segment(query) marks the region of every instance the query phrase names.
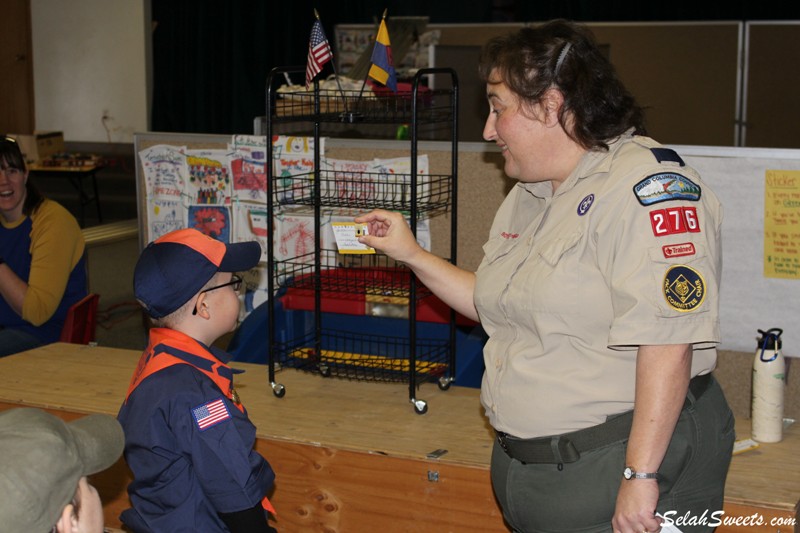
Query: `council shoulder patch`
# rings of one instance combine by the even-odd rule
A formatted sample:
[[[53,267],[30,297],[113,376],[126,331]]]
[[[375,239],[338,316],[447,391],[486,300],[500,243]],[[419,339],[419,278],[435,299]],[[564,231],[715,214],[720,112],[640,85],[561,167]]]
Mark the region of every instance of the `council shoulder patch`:
[[[689,312],[695,310],[703,303],[706,292],[706,284],[701,274],[692,268],[685,265],[675,265],[668,269],[664,277],[663,286],[663,292],[666,300],[670,307],[681,312]]]
[[[646,206],[661,202],[673,200],[678,200],[699,201],[701,194],[701,188],[696,184],[686,177],[680,174],[668,172],[651,175],[634,185],[633,190],[640,204]]]

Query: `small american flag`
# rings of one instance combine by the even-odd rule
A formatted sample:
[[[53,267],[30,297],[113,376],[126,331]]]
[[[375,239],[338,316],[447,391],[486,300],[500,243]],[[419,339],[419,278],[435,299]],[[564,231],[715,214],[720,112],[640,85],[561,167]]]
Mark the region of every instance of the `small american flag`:
[[[306,88],[309,88],[314,78],[321,70],[324,64],[331,60],[332,56],[332,52],[319,20],[317,20],[313,25],[310,38],[306,74]]]
[[[200,430],[204,430],[230,418],[230,415],[225,404],[221,398],[218,399],[192,409],[192,413]]]

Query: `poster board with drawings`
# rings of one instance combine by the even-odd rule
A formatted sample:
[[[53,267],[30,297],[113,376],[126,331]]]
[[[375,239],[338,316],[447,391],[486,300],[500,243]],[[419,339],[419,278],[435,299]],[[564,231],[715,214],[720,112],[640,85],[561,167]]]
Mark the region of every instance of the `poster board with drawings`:
[[[262,263],[244,275],[245,283],[243,316],[267,300],[265,268],[266,254],[266,139],[262,136],[235,135],[231,136],[153,133],[135,134],[134,145],[136,156],[137,200],[140,229],[140,248],[170,231],[185,228],[194,228],[223,242],[241,242],[255,240],[262,245]]]
[[[784,330],[782,337],[784,355],[800,358],[800,279],[780,278],[765,275],[765,263],[768,259],[765,249],[765,197],[768,193],[767,171],[800,171],[800,150],[785,149],[738,148],[672,145],[687,164],[693,166],[713,189],[723,206],[722,240],[723,246],[723,263],[720,301],[721,349],[750,352],[755,350],[758,331],[778,327]],[[800,242],[800,201],[794,208],[794,228],[792,232],[795,243]],[[800,261],[795,248],[793,260]]]
[[[262,250],[261,264],[245,274],[244,316],[268,299],[266,270],[267,254],[266,136],[249,135],[187,135],[163,133],[148,133],[135,135],[137,194],[140,229],[140,248],[172,230],[194,228],[222,242],[258,241]],[[275,218],[275,256],[279,262],[291,259],[292,263],[313,265],[314,235],[314,213],[310,206],[291,206],[301,199],[307,200],[312,191],[315,147],[313,137],[275,136],[271,145],[274,154],[276,197],[283,206]],[[364,166],[367,172],[357,180],[347,178],[349,173],[332,171],[324,156],[326,138],[320,138],[321,165],[328,174],[331,198],[355,194],[365,201],[376,201],[391,194],[401,199],[408,194],[398,183],[410,168],[408,158],[374,159],[367,161],[338,161],[345,168]],[[327,208],[322,210],[321,243],[323,249],[335,249],[335,241],[331,227],[331,223],[351,220],[356,213],[346,209]],[[430,250],[431,240],[428,219],[418,220],[417,237],[422,246]],[[427,155],[420,155],[418,170],[423,179],[429,172]],[[322,267],[334,267],[340,263],[337,253],[328,259]],[[424,190],[426,182],[422,179],[420,188]]]

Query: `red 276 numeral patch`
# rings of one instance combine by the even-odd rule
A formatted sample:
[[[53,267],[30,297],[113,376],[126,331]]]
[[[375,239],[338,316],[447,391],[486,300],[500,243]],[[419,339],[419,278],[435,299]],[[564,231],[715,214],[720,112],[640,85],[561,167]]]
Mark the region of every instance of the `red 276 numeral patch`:
[[[654,235],[657,237],[690,232],[700,232],[699,224],[695,207],[672,207],[664,209],[650,211],[650,219]]]

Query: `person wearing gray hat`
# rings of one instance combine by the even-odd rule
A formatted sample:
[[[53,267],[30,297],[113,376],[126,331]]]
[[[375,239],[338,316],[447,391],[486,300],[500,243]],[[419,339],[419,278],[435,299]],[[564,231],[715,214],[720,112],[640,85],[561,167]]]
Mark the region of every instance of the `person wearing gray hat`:
[[[89,415],[69,423],[37,408],[15,408],[0,413],[0,529],[13,532],[42,533],[49,531],[61,533],[101,533],[103,529],[103,512],[99,494],[89,483],[86,477],[111,467],[121,456],[124,445],[124,436],[121,426],[114,417],[101,414]]]

